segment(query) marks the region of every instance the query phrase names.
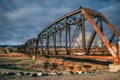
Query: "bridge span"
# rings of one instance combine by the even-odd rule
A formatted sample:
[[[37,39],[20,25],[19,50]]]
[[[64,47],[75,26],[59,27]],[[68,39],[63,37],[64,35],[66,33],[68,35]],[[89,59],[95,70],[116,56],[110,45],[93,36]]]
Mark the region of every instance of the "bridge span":
[[[25,42],[25,44],[23,44],[17,49],[19,52],[23,52],[27,54],[32,54],[32,55],[36,54],[43,55],[58,55],[56,56],[63,55],[75,55],[80,56],[84,58],[89,58],[93,59],[98,58],[102,59],[107,58],[113,59],[113,63],[116,64],[120,63],[119,62],[120,51],[118,43],[120,38],[120,34],[115,28],[104,16],[101,12],[90,9],[84,7],[80,7],[80,8],[65,15],[59,18],[47,26],[42,30],[39,33],[37,38],[32,38]],[[108,35],[107,33],[106,35],[107,31],[111,32]]]

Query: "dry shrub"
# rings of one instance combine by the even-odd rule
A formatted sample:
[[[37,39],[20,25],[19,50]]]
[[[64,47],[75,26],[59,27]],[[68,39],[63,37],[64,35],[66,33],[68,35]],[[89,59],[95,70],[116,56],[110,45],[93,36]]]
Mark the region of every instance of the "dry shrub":
[[[0,54],[0,57],[13,57],[11,58],[16,57],[25,57],[25,55],[21,53],[11,53],[9,54]]]
[[[42,61],[40,62],[44,62],[48,59],[46,57],[40,56],[35,56],[35,60]]]
[[[63,61],[65,60],[61,59],[56,59],[56,63],[59,65],[63,64]]]
[[[65,61],[63,64],[64,66],[68,67],[74,65],[70,62]]]
[[[56,63],[60,65],[63,64],[64,60],[59,58],[50,58],[49,61],[51,63]]]
[[[73,67],[73,71],[76,72],[80,71],[81,69],[79,65],[74,65]]]
[[[54,58],[50,58],[49,61],[51,63],[56,63],[56,60],[58,59]]]
[[[43,67],[43,63],[40,64],[36,63],[34,64],[29,64],[26,68],[34,70],[39,70],[43,69],[42,65]]]

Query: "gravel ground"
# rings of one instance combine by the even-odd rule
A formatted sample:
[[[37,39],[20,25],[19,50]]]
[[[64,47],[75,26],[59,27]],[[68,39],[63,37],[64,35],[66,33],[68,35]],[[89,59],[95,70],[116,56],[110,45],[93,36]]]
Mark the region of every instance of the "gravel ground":
[[[10,77],[12,76],[8,77],[0,77],[0,80],[120,80],[120,72],[114,73],[104,72],[106,73],[97,73],[91,74],[93,73],[85,74],[81,74],[71,75],[67,75],[53,76],[40,76],[36,77],[24,76],[20,76],[22,77],[18,76],[14,76]]]
[[[38,77],[33,76],[23,75],[24,76],[20,75],[13,75],[9,76],[11,75],[8,76],[2,75],[2,73],[7,72],[15,72],[13,73],[22,72],[28,72],[32,73],[32,71],[26,70],[13,66],[10,66],[14,64],[14,65],[19,63],[19,66],[21,62],[23,64],[24,61],[26,61],[26,58],[23,58],[22,61],[20,57],[20,59],[16,58],[18,59],[8,58],[8,57],[6,58],[0,58],[0,65],[1,63],[0,68],[0,80],[120,80],[120,71],[115,73],[110,73],[108,69],[108,67],[99,68],[98,70],[98,67],[95,71],[86,73],[84,72],[85,73],[75,74],[68,74],[70,73],[66,74],[59,75],[49,76],[51,75],[47,76],[36,76]],[[49,59],[51,60],[50,62],[54,61],[52,62],[54,62],[57,60]],[[90,67],[88,65],[88,63],[86,67]],[[58,70],[56,73],[59,72]],[[23,65],[22,66],[24,69]],[[31,64],[30,62],[29,64]],[[7,63],[7,67],[6,65]],[[9,63],[9,67],[8,65]],[[37,73],[36,71],[35,73]],[[27,59],[28,61],[28,58]],[[26,66],[26,63],[25,64]]]

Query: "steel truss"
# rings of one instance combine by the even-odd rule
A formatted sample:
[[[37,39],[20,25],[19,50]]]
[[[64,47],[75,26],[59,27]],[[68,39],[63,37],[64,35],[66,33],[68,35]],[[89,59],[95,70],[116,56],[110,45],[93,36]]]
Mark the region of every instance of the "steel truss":
[[[71,12],[56,20],[47,26],[46,25],[45,29],[41,30],[37,38],[33,38],[27,41],[26,42],[25,44],[20,46],[18,49],[19,52],[33,53],[36,54],[46,54],[53,55],[51,54],[58,55],[64,55],[62,54],[68,55],[72,55],[75,53],[83,53],[81,54],[85,56],[87,55],[91,55],[91,53],[104,52],[109,52],[112,56],[114,60],[113,62],[114,64],[118,64],[119,62],[117,43],[112,43],[114,38],[116,37],[118,41],[119,37],[120,39],[120,34],[110,22],[106,19],[102,13],[94,10],[82,7],[80,7],[80,8],[72,12]],[[108,40],[107,37],[104,33],[104,25],[102,24],[106,24],[107,26],[111,31],[111,36]],[[101,42],[101,46],[99,46],[93,47],[94,41],[96,37],[97,35],[98,37]],[[90,34],[89,41],[86,37],[87,29],[91,31],[91,36]],[[79,36],[80,38],[80,39],[78,38]],[[78,42],[79,39],[79,44]],[[98,57],[101,58],[103,57]]]

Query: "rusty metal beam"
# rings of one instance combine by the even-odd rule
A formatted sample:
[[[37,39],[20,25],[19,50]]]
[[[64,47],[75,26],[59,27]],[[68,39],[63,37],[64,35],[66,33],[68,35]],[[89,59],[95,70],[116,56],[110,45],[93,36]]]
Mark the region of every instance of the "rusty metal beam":
[[[96,33],[97,32],[93,31],[90,39],[88,43],[88,46],[87,46],[85,54],[88,55],[89,55],[90,48],[95,37]]]
[[[58,22],[65,19],[66,18],[73,15],[81,12],[81,9],[77,9],[77,10],[71,12],[56,20],[47,26],[46,25],[45,29],[41,30],[42,31],[38,34],[44,33],[43,32]]]
[[[65,44],[66,50],[66,54],[69,54],[68,49],[68,28],[67,24],[67,20],[66,17],[64,21],[65,31]]]
[[[42,54],[44,54],[43,43],[43,36],[42,34],[39,40],[41,47],[40,46]]]
[[[94,39],[96,35],[95,29],[92,33],[92,34],[88,43],[85,54],[88,55],[90,50],[90,48]],[[98,17],[98,21],[97,19],[96,23],[97,25],[100,19]]]
[[[83,53],[85,53],[86,47],[85,34],[85,24],[84,15],[82,15],[82,45]]]
[[[68,28],[68,32],[69,36],[68,35],[69,39],[69,55],[71,52],[70,53],[71,47],[71,29],[69,24]]]
[[[56,24],[54,24],[54,34],[53,39],[54,43],[53,41],[54,45],[54,53],[57,55],[58,54],[56,48]]]
[[[39,43],[39,34],[38,37],[36,41],[35,53],[38,54],[40,54],[38,45]]]
[[[78,23],[77,25],[76,23],[76,27],[73,33],[72,42],[73,44],[76,38],[77,29],[78,31],[79,29]],[[71,45],[72,45],[72,44],[71,43]]]
[[[118,38],[120,38],[120,34],[110,22],[104,17],[102,13],[100,14],[102,15],[100,15],[104,21],[112,31]]]
[[[50,35],[49,37],[49,31],[47,31],[47,41],[46,45],[47,53],[50,54],[49,51],[49,39]]]
[[[110,44],[112,42],[115,36],[115,34],[113,32],[109,40]]]
[[[93,20],[92,18],[88,13],[86,9],[87,8],[82,8],[82,12],[83,14],[87,19],[94,29],[100,38],[106,46],[114,58],[114,64],[118,64],[119,62],[118,56],[115,54],[117,54],[113,49],[109,42],[108,41],[100,30],[96,24]]]
[[[100,29],[103,34],[103,22],[101,17],[99,17],[100,19]],[[101,44],[103,48],[104,46],[104,45],[101,39]]]
[[[62,31],[60,30],[59,34],[59,38],[60,48],[62,46],[61,42],[62,40],[61,36],[62,38]]]

